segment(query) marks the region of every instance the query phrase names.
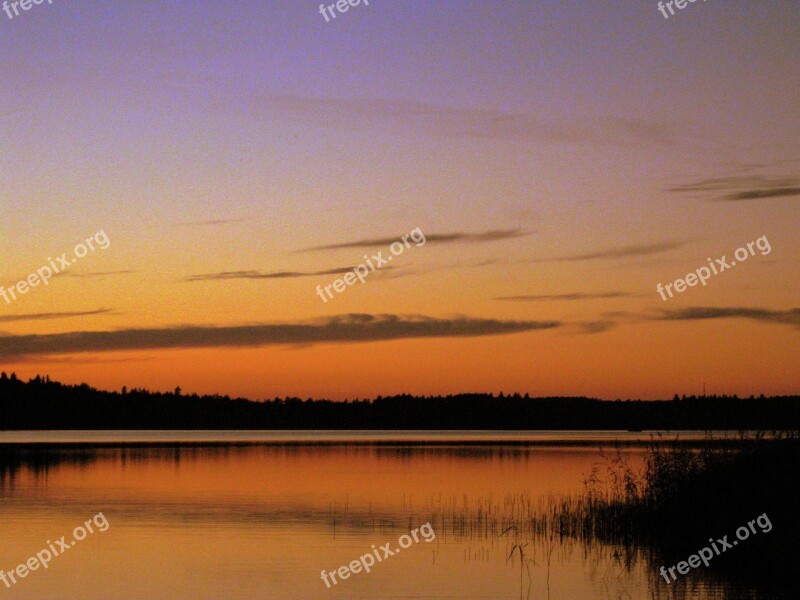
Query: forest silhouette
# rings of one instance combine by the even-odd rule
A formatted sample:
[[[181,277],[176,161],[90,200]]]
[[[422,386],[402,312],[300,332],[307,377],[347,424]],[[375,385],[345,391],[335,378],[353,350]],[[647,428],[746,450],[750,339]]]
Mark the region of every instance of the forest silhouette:
[[[340,401],[287,398],[258,401],[219,395],[184,395],[178,387],[172,392],[153,392],[139,388],[114,392],[98,390],[86,384],[66,385],[41,376],[24,381],[3,372],[0,376],[0,430],[16,430],[237,429],[416,430],[781,430],[800,428],[800,396],[754,397],[721,396],[681,397],[660,401],[624,400],[608,401],[582,397],[557,397],[531,398],[526,394],[500,395],[468,393],[444,396],[420,396],[404,395]]]

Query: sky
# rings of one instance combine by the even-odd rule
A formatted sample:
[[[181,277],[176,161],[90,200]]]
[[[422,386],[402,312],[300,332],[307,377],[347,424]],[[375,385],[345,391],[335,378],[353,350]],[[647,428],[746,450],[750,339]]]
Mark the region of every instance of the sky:
[[[788,394],[800,392],[800,248],[797,204],[800,199],[800,4],[769,1],[691,3],[665,19],[654,2],[415,1],[362,3],[326,21],[316,2],[127,2],[54,0],[0,16],[0,283],[0,370],[117,390],[123,386],[264,398],[291,396],[342,399],[408,393],[425,395],[476,392],[657,399],[685,393]],[[678,291],[675,281],[723,259],[726,268]],[[363,282],[333,284],[363,264]],[[366,262],[381,252],[386,263],[373,271]]]

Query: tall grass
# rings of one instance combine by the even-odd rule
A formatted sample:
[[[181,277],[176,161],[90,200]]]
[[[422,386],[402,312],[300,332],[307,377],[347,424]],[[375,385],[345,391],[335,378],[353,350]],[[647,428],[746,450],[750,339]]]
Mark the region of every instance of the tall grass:
[[[602,462],[587,476],[585,493],[575,506],[569,508],[573,518],[561,521],[572,525],[563,533],[619,545],[629,551],[646,548],[654,570],[662,565],[673,565],[709,544],[709,538],[717,539],[727,534],[733,540],[736,529],[763,514],[767,514],[773,526],[772,531],[753,536],[712,560],[710,572],[752,588],[779,590],[783,596],[787,589],[798,590],[794,567],[800,530],[797,511],[800,476],[800,435],[796,432],[774,432],[770,434],[740,435],[739,443],[734,446],[708,444],[698,450],[654,440],[647,451],[643,470],[637,471],[629,466],[621,453],[602,456]]]
[[[701,445],[654,438],[647,449],[641,466],[633,467],[622,450],[600,452],[599,459],[585,478],[583,493],[566,496],[556,495],[534,498],[527,494],[514,494],[499,498],[489,495],[483,498],[431,497],[421,506],[408,507],[406,526],[415,527],[421,522],[430,522],[443,542],[449,537],[480,544],[481,550],[469,559],[483,560],[483,546],[497,550],[519,567],[521,593],[530,590],[531,577],[538,572],[545,581],[549,576],[551,560],[568,560],[573,548],[591,552],[594,561],[619,564],[623,570],[644,560],[653,576],[653,590],[666,585],[658,574],[659,567],[675,565],[726,534],[732,542],[736,529],[766,513],[773,527],[769,533],[759,532],[712,560],[709,566],[694,570],[691,575],[722,584],[726,590],[758,590],[758,597],[800,598],[795,568],[800,529],[797,511],[800,476],[800,435],[796,432],[775,432],[768,434],[742,435],[733,443],[710,437]],[[372,527],[397,526],[398,513],[372,514]],[[688,576],[668,589],[687,585]],[[361,526],[370,526],[364,519],[358,519]]]

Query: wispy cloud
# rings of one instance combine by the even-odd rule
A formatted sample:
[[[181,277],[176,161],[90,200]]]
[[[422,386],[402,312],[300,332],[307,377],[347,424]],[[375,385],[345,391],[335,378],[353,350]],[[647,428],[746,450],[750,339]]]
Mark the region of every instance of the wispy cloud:
[[[99,356],[88,354],[78,354],[70,356],[61,356],[43,355],[35,357],[25,357],[26,364],[34,365],[39,364],[54,367],[60,365],[71,366],[76,365],[99,364],[136,363],[159,360],[158,356],[151,353],[145,356],[138,356],[134,355],[122,357]]]
[[[660,310],[660,315],[652,318],[656,320],[673,321],[718,319],[735,318],[744,318],[758,321],[790,325],[800,329],[800,308],[795,308],[783,311],[758,308],[730,307],[689,307],[675,310],[664,309]]]
[[[617,326],[617,322],[610,319],[603,319],[601,320],[578,322],[574,325],[578,327],[580,333],[588,335],[603,333]]]
[[[89,316],[110,313],[112,309],[106,308],[102,308],[90,311],[72,312],[33,313],[16,315],[10,315],[0,316],[0,323],[24,321],[49,320]]]
[[[680,309],[660,309],[655,313],[637,313],[624,311],[604,312],[596,320],[588,321],[562,322],[565,332],[576,331],[580,334],[593,334],[602,333],[621,325],[635,325],[653,321],[672,322],[743,318],[760,322],[791,326],[800,330],[800,307],[783,311],[760,308],[728,307],[688,307]]]
[[[560,327],[561,323],[554,321],[520,321],[473,318],[468,317],[438,318],[417,315],[369,314],[348,314],[310,322],[233,326],[183,326],[147,329],[130,329],[111,331],[79,331],[67,333],[36,335],[0,335],[0,359],[7,362],[42,355],[176,348],[246,347],[327,343],[351,343],[420,338],[441,338],[501,335]]]
[[[711,195],[714,199],[724,201],[742,201],[786,197],[800,196],[800,178],[794,177],[777,178],[757,175],[742,177],[730,177],[706,179],[671,188],[669,191],[681,193],[698,193],[702,195]]]
[[[772,187],[768,189],[762,189],[748,190],[743,192],[732,194],[724,199],[731,201],[748,200],[779,197],[800,196],[800,187]]]
[[[135,274],[139,271],[125,270],[117,270],[119,271],[95,272],[79,273],[75,272],[65,271],[56,274],[55,277],[64,276],[62,277],[83,278],[98,278],[122,275]]]
[[[572,143],[623,146],[632,144],[665,146],[674,144],[676,137],[676,126],[671,123],[640,118],[598,115],[567,120],[548,120],[536,115],[495,110],[467,109],[398,100],[380,99],[332,99],[291,97],[284,96],[251,99],[247,102],[251,110],[263,110],[319,125],[347,128],[381,127],[401,131],[413,131],[436,135],[541,143]]]
[[[478,243],[495,242],[529,235],[532,233],[516,229],[500,229],[474,233],[453,232],[455,233],[428,234],[424,235],[427,242],[473,244]],[[397,237],[386,237],[343,242],[335,244],[324,245],[301,249],[300,252],[340,249],[355,248],[372,248],[380,246],[386,246],[398,241]],[[412,239],[409,243],[415,243]]]
[[[183,280],[187,282],[250,279],[285,279],[309,277],[325,275],[336,275],[354,271],[354,267],[344,267],[328,270],[304,272],[294,271],[266,272],[254,270],[242,271],[232,271],[202,274],[192,275]],[[388,269],[392,269],[392,267],[384,267],[384,270]]]
[[[579,261],[610,259],[656,255],[684,247],[689,242],[683,241],[670,241],[649,244],[631,245],[598,250],[593,252],[563,256],[547,259],[541,259],[534,262],[556,262]]]
[[[195,221],[176,223],[177,226],[213,226],[230,224],[246,222],[246,218],[228,218],[226,219],[219,219]]]
[[[519,301],[524,302],[557,301],[576,301],[600,299],[615,298],[632,297],[633,295],[626,292],[614,291],[612,292],[588,293],[578,292],[574,293],[539,295],[524,295],[496,297],[495,300]]]

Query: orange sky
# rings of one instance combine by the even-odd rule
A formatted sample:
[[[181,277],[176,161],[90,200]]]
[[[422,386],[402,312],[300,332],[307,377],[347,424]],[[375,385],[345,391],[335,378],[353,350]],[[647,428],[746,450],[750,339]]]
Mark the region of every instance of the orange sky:
[[[269,11],[255,4],[231,15],[213,2],[196,11],[123,7],[112,13],[64,4],[4,24],[0,130],[6,142],[0,150],[0,284],[17,299],[0,300],[0,369],[107,388],[142,387],[263,397],[294,395],[340,399],[400,393],[441,394],[474,391],[629,398],[667,398],[676,393],[707,393],[786,394],[800,391],[799,215],[800,161],[797,5],[695,6],[667,22],[650,6],[623,1],[624,19],[608,19],[608,6],[557,7],[510,3],[506,8],[413,2],[413,11],[390,5],[329,24],[299,5]],[[760,238],[770,246],[707,281],[663,301],[655,286],[666,285]],[[426,242],[407,246],[382,268],[324,302],[317,293],[350,270],[417,228]],[[22,292],[17,284],[66,253],[66,273]],[[110,243],[76,258],[76,246],[98,232]]]

